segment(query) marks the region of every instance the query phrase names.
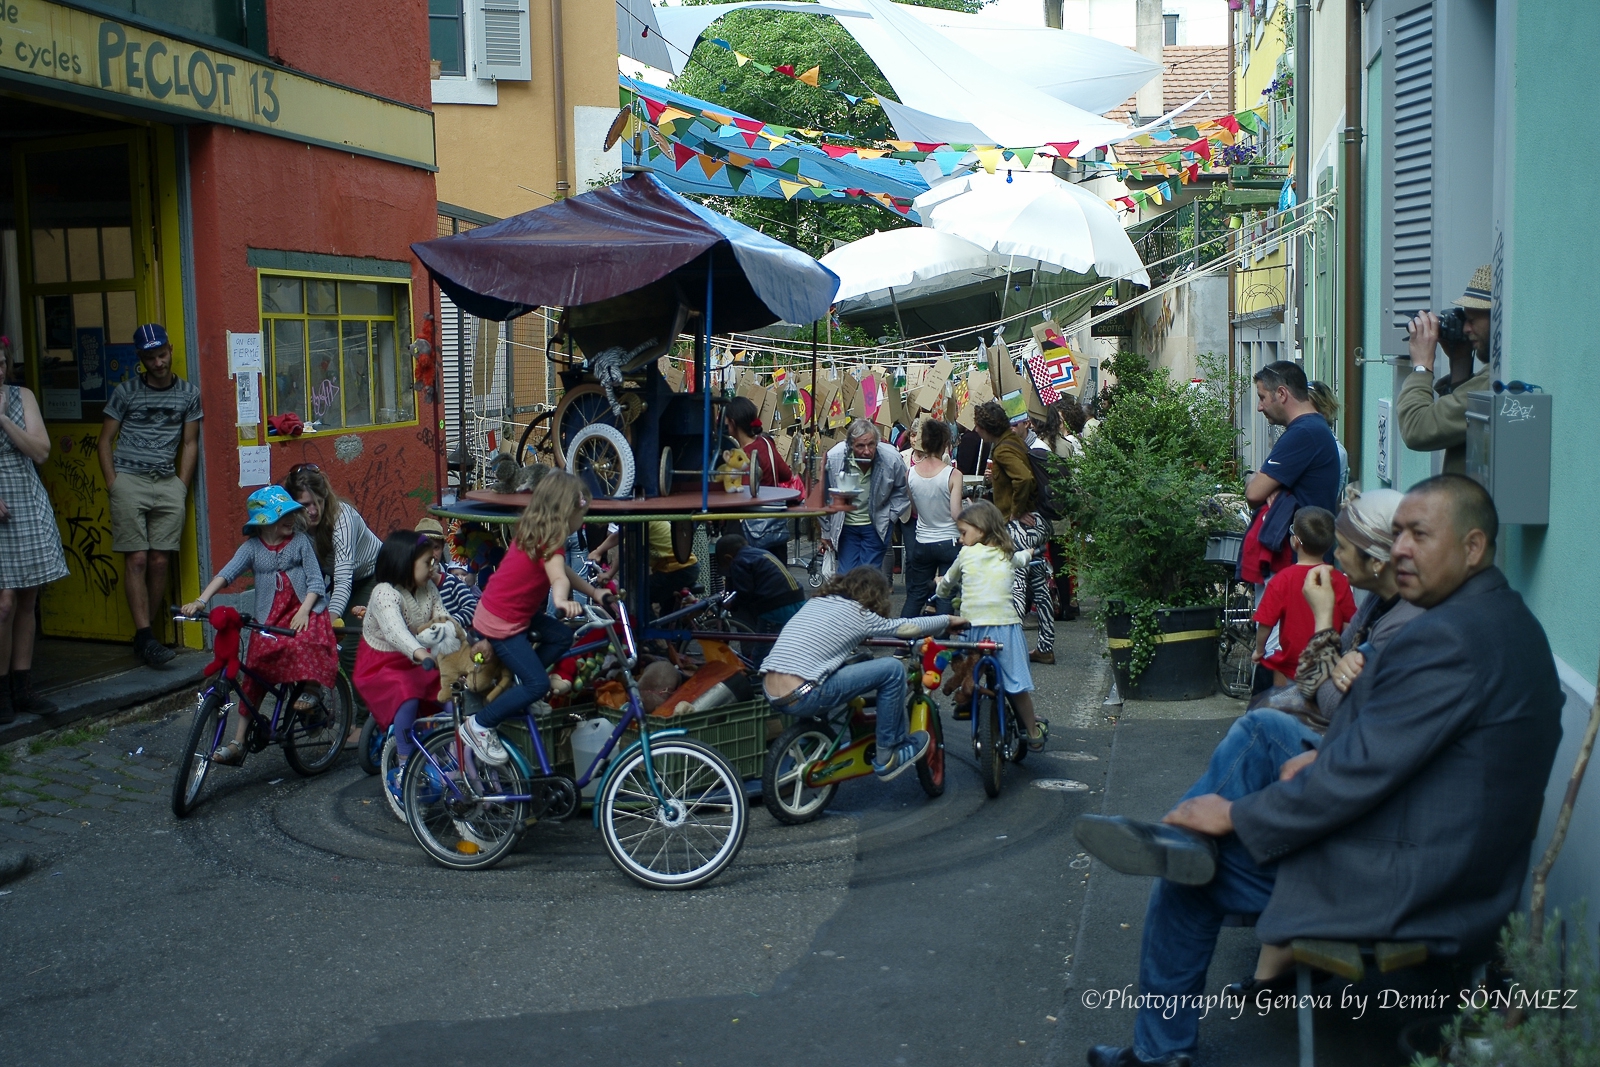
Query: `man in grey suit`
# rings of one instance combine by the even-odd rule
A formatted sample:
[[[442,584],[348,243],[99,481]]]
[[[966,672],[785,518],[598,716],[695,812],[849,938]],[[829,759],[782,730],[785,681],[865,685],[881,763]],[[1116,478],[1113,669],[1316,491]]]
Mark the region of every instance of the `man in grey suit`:
[[[1492,562],[1498,522],[1492,501],[1479,484],[1459,475],[1440,475],[1415,486],[1397,508],[1392,556],[1402,597],[1429,610],[1406,625],[1365,665],[1319,745],[1231,791],[1190,796],[1156,825],[1091,816],[1076,830],[1089,849],[1118,871],[1163,875],[1153,887],[1143,932],[1140,992],[1170,998],[1200,994],[1224,914],[1260,912],[1256,932],[1264,943],[1283,944],[1295,939],[1425,941],[1436,956],[1486,951],[1519,897],[1560,732],[1562,696],[1548,642],[1538,621]],[[1189,1064],[1197,1042],[1199,1009],[1140,1007],[1133,1047],[1095,1046],[1088,1054],[1092,1067]]]

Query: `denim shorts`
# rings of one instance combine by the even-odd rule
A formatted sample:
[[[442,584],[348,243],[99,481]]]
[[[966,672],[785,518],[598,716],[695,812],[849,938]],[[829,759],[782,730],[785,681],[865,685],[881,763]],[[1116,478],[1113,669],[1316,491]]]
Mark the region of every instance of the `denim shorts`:
[[[994,657],[998,661],[1002,688],[1008,693],[1024,693],[1033,691],[1034,687],[1025,636],[1020,623],[1001,626],[975,626],[961,638],[968,641],[993,640],[1004,646]]]

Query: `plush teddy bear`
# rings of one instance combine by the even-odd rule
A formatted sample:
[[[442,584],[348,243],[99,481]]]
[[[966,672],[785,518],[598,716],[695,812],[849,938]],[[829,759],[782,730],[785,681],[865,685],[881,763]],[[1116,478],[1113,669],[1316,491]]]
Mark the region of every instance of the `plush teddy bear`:
[[[491,650],[475,654],[461,632],[459,644],[453,651],[434,656],[441,676],[438,700],[442,703],[451,699],[456,679],[465,679],[466,686],[470,691],[483,695],[485,704],[490,702],[515,683],[513,672],[498,660]],[[459,630],[459,624],[452,624]]]
[[[751,463],[748,454],[738,447],[723,451],[721,464],[716,468],[717,480],[722,483],[723,491],[729,493],[737,492],[746,485]]]
[[[465,642],[465,632],[459,623],[451,620],[434,623],[424,628],[415,635],[419,643],[429,650],[431,656],[436,660],[459,650]]]

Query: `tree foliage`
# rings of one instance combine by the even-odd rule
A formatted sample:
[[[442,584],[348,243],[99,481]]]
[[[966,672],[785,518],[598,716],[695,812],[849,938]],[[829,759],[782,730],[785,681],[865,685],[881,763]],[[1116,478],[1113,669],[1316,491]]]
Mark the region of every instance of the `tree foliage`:
[[[893,136],[882,108],[864,101],[881,93],[895,99],[887,79],[837,19],[789,12],[743,10],[730,13],[708,27],[705,36],[726,39],[736,51],[770,65],[793,64],[798,71],[820,64],[822,83],[864,99],[854,105],[837,91],[811,86],[779,75],[763,74],[752,65],[740,67],[730,51],[704,43],[697,47],[684,71],[670,84],[672,89],[772,123],[882,140]],[[875,232],[913,224],[902,216],[874,204],[786,201],[746,196],[728,197],[696,196],[709,207],[815,256]],[[902,0],[920,6],[974,12],[984,6],[985,0]],[[716,0],[684,0],[695,4]]]

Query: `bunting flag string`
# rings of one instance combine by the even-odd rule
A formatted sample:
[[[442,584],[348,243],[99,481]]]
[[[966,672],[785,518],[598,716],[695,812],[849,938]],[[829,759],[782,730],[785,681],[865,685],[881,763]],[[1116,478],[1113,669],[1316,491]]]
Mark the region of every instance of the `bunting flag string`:
[[[742,68],[748,65],[765,74],[777,74],[821,90],[834,93],[846,99],[852,106],[863,103],[873,105],[879,103],[875,95],[854,95],[843,91],[844,83],[836,77],[823,80],[819,64],[797,72],[795,64],[768,64],[754,59],[735,50],[729,41],[718,38],[710,38],[707,42],[729,52],[734,56],[737,66]]]

